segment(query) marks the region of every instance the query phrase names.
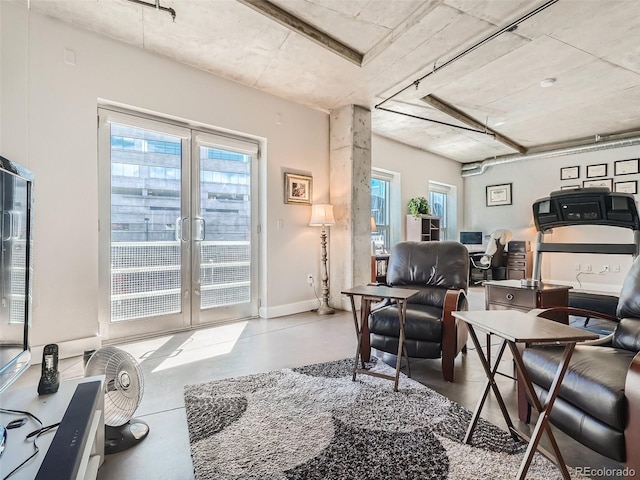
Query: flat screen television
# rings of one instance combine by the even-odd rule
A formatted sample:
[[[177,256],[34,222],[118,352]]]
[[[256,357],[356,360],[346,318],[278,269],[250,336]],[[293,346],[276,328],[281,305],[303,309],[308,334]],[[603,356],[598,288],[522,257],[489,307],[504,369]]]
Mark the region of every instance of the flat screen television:
[[[0,156],[0,204],[1,210],[0,231],[2,247],[0,253],[0,394],[29,367],[30,361],[29,330],[31,321],[32,261],[33,175],[30,171]]]
[[[460,234],[460,243],[467,245],[483,245],[483,232],[461,231]]]

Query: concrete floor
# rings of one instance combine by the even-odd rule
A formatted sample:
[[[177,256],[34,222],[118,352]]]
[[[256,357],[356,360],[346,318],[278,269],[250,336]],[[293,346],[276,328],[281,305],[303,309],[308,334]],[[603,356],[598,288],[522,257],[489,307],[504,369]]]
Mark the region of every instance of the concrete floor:
[[[268,320],[260,319],[170,335],[118,346],[137,358],[144,374],[145,388],[143,400],[135,415],[149,424],[151,430],[148,438],[132,449],[107,457],[98,474],[99,480],[139,480],[154,479],[187,480],[194,479],[183,399],[184,385],[351,357],[355,351],[355,338],[351,313],[339,312],[335,315],[320,317],[312,312]],[[470,409],[474,408],[485,380],[484,372],[475,352],[470,347],[468,353],[457,357],[455,371],[456,383],[443,382],[439,360],[412,360],[411,367],[413,378]],[[620,464],[592,452],[558,431],[556,435],[567,465],[597,468],[622,468]],[[497,380],[513,418],[517,419],[515,384],[511,379],[500,376]],[[83,376],[82,357],[60,361],[62,379]],[[481,416],[502,428],[506,425],[491,393]],[[470,290],[470,309],[484,309],[484,295],[482,287],[475,287]],[[34,366],[18,380],[17,385],[37,384],[40,366]],[[506,352],[501,371],[512,374],[513,366]],[[596,478],[618,478],[604,475]]]

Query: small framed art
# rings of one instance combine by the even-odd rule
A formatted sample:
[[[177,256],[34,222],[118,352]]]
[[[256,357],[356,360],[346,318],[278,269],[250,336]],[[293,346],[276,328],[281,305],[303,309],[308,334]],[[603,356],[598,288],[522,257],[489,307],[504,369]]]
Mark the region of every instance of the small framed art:
[[[311,176],[285,172],[284,176],[285,190],[285,203],[290,204],[294,204],[311,205],[312,197],[312,184],[313,180]]]
[[[560,169],[560,180],[578,179],[580,174],[580,167],[578,166],[572,166],[570,167],[565,167]]]
[[[632,181],[615,182],[615,191],[617,192],[624,193],[637,194],[637,181],[636,180]]]
[[[614,175],[621,175],[636,174],[640,172],[639,159],[630,159],[628,160],[620,160],[614,162]],[[626,183],[625,181],[620,183]]]
[[[586,168],[586,177],[589,178],[606,177],[607,173],[607,164],[597,164],[593,165],[588,165]]]
[[[576,189],[580,188],[580,185],[567,185],[559,187],[561,188],[559,189],[563,190],[567,190]]]
[[[489,206],[512,205],[512,183],[507,183],[509,184],[491,185],[486,187],[486,205]]]
[[[612,190],[613,186],[613,179],[611,178],[606,178],[608,179],[588,180],[584,180],[583,183],[583,187],[606,187]]]

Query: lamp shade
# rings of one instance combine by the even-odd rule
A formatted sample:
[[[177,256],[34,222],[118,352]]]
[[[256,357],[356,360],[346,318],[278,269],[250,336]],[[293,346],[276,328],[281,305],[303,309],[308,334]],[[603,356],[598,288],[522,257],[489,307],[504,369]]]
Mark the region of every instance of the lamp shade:
[[[312,226],[335,225],[335,221],[333,213],[333,206],[329,204],[312,204],[312,210],[311,219],[309,225]]]
[[[371,226],[371,232],[377,232],[377,226],[375,220],[376,219],[372,216],[370,220]]]

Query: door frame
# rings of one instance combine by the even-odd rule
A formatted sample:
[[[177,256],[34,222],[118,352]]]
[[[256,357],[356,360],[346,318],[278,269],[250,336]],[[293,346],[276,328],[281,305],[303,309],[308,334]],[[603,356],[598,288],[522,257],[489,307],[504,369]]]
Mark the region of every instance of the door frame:
[[[236,136],[197,126],[107,105],[98,105],[98,112],[98,214],[98,310],[100,333],[104,341],[111,342],[131,338],[153,336],[258,316],[260,304],[259,297],[261,291],[260,278],[260,242],[259,179],[260,142],[256,138]],[[181,218],[191,218],[189,222],[184,222],[183,236],[187,241],[181,242],[182,265],[188,262],[188,268],[182,268],[181,287],[182,308],[180,313],[132,320],[124,320],[115,325],[111,321],[111,158],[110,122],[129,125],[182,137],[182,168],[181,183],[183,191],[192,192],[188,195],[181,195]],[[192,286],[193,256],[191,251],[194,214],[194,203],[190,197],[195,194],[192,183],[195,179],[199,179],[199,162],[193,161],[195,137],[199,132],[228,139],[232,146],[236,142],[250,142],[258,145],[251,166],[251,303],[250,312],[240,316],[203,316],[193,310],[195,303]],[[229,309],[221,306],[221,312]]]

